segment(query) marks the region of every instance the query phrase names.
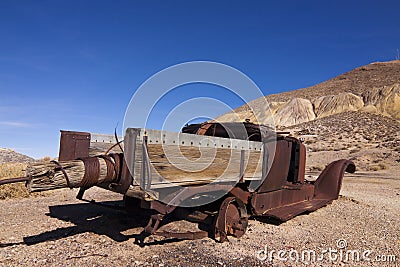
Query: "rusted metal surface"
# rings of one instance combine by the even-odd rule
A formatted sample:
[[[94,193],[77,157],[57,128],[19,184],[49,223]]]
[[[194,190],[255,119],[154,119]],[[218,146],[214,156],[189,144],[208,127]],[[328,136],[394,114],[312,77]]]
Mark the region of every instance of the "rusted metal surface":
[[[176,207],[176,206],[168,204],[163,203],[159,201],[152,201],[147,203],[149,203],[149,208],[155,210],[161,214],[163,214],[163,215],[171,213]]]
[[[345,171],[351,173],[355,173],[355,166],[353,162],[349,160],[341,159],[343,160],[338,160],[331,163],[325,168],[319,176],[314,185],[315,186],[314,195],[314,199],[328,199],[332,200],[337,199],[341,188],[343,176]]]
[[[304,182],[306,152],[305,154],[305,147],[298,139],[291,137],[285,137],[284,139],[277,142],[274,161],[264,182],[251,197],[251,205],[253,214],[259,216],[266,216],[273,217],[280,220],[285,221],[299,214],[309,211],[315,210],[329,203],[333,200],[338,198],[342,180],[345,171],[355,171],[354,165],[351,161],[345,160],[341,160],[331,163],[321,174],[315,183],[308,182]]]
[[[151,216],[148,223],[145,227],[143,232],[145,233],[152,234],[156,233],[156,232],[161,225],[161,223],[165,215],[163,214],[154,214],[156,215],[151,215]]]
[[[305,212],[313,211],[322,207],[330,203],[334,200],[338,198],[342,182],[343,176],[345,171],[354,172],[355,168],[354,164],[348,160],[339,160],[328,165],[315,182],[315,184],[309,183],[298,185],[298,188],[289,186],[284,186],[281,190],[277,190],[272,192],[261,193],[255,194],[251,200],[252,209],[255,215],[272,217],[280,220],[285,221]]]
[[[84,158],[89,156],[90,138],[90,133],[85,132],[67,131],[61,131],[60,145],[59,156],[58,161],[64,161],[73,160],[77,158]]]
[[[229,193],[234,196],[238,199],[240,199],[244,204],[248,204],[249,198],[251,194],[247,191],[245,191],[242,189],[238,187],[235,187],[231,189]]]
[[[233,122],[225,122],[221,123],[211,122],[207,122],[199,124],[193,124],[183,127],[182,132],[187,133],[202,135],[222,137],[226,138],[230,138],[253,141],[262,141],[262,137],[272,130],[270,127],[262,125],[258,125],[248,122],[239,123]]]
[[[263,215],[278,219],[282,221],[286,221],[302,213],[314,211],[330,203],[334,200],[338,198],[342,183],[343,176],[345,171],[351,173],[355,173],[355,166],[353,162],[348,160],[339,160],[333,162],[326,167],[315,182],[314,184],[308,184],[309,191],[307,195],[307,199],[302,200],[304,201],[299,201],[299,199],[292,199],[288,202],[293,204],[282,203],[271,209],[264,212]],[[309,193],[313,193],[310,197]],[[305,184],[301,187],[304,188]],[[298,197],[300,194],[296,194]],[[287,198],[285,198],[286,202]]]
[[[215,124],[209,123],[205,123],[207,124],[203,124],[197,129],[196,134],[199,135],[205,135],[210,128],[211,127]],[[214,128],[215,130],[215,127]]]
[[[271,217],[282,221],[286,221],[293,218],[294,217],[305,212],[315,211],[316,210],[330,203],[332,200],[321,199],[317,199],[315,200],[298,202],[291,205],[281,206],[275,208],[270,210],[263,215],[266,216]]]
[[[125,194],[130,186],[131,186],[133,182],[133,178],[131,173],[126,163],[124,156],[124,154],[120,154],[118,153],[113,155],[117,155],[113,157],[118,157],[119,163],[119,174],[116,181],[110,183],[106,183],[99,185],[104,188],[118,193]]]
[[[30,178],[28,177],[18,177],[16,178],[1,179],[0,181],[0,185],[10,184],[13,183],[22,182],[26,182],[30,180]]]
[[[262,193],[257,193],[252,196],[251,202],[252,208],[254,215],[260,216],[267,215],[268,211],[275,208],[293,204],[299,202],[311,200],[313,198],[314,190],[314,186],[306,184],[297,189],[292,190],[288,189],[283,189],[270,192]]]
[[[292,142],[285,140],[280,140],[276,142],[276,147],[275,154],[273,158],[273,162],[264,181],[261,185],[257,190],[258,194],[259,193],[269,192],[281,189],[286,183],[289,171],[289,168],[291,160]]]

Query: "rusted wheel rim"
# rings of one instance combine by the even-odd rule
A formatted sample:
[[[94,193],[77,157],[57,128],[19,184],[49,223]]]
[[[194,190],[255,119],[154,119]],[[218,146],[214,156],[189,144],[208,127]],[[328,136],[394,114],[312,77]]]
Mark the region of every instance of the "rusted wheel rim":
[[[222,203],[217,217],[215,223],[215,227],[214,237],[217,241],[222,242],[226,241],[228,235],[233,236],[239,238],[244,235],[247,227],[248,219],[246,210],[245,206],[243,202],[233,197],[227,197]]]

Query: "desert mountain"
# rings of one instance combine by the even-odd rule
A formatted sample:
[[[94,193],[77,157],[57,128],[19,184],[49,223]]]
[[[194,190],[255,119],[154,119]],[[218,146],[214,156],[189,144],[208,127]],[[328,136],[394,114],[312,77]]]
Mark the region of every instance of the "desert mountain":
[[[265,99],[257,99],[251,102],[252,111],[247,104],[236,109],[236,117],[230,113],[224,114],[217,118],[220,122],[250,119],[255,122],[255,114],[263,119],[260,123],[265,124],[273,120],[278,129],[291,132],[291,135],[304,138],[308,150],[307,163],[308,170],[322,170],[329,162],[342,158],[353,159],[359,171],[384,170],[388,169],[400,171],[400,60],[395,61],[374,63],[360,67],[322,83],[307,88],[266,96],[269,106],[265,106]]]
[[[258,114],[264,113],[262,124],[268,124],[272,116],[277,127],[287,127],[332,115],[350,111],[359,111],[380,114],[400,121],[400,60],[386,62],[379,62],[360,67],[322,83],[306,88],[283,93],[266,96],[269,106],[265,108],[265,102],[261,99],[257,99],[251,102],[251,106],[256,108],[250,110],[247,104],[235,110],[236,116],[231,113],[226,113],[216,119],[225,122],[234,121],[238,119],[246,119],[255,120],[254,111]],[[268,112],[268,108],[272,112]]]
[[[34,159],[30,157],[17,152],[12,149],[2,148],[0,148],[0,163],[4,163],[8,162],[15,163],[22,163],[35,161]]]

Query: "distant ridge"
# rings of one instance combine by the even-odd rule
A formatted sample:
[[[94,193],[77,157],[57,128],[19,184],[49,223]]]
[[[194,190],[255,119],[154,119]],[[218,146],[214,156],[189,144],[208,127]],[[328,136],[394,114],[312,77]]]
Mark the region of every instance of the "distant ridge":
[[[257,123],[266,124],[271,121],[271,114],[277,127],[287,127],[344,112],[355,111],[367,112],[384,115],[400,121],[400,60],[386,62],[378,62],[363,66],[316,85],[310,87],[282,93],[265,96],[269,103],[269,107],[265,107],[265,101],[261,98],[251,101],[251,106],[255,109],[253,113],[247,104],[240,107],[231,112],[221,115],[215,119],[224,122],[230,122],[240,120],[250,119],[250,121],[255,122],[255,118],[254,113],[266,115]],[[273,113],[265,112],[269,110]]]
[[[32,158],[23,154],[17,152],[12,149],[4,148],[0,148],[0,163],[19,163],[32,162],[36,160]]]
[[[359,96],[373,88],[378,88],[395,84],[396,83],[400,83],[400,60],[393,60],[395,61],[381,62],[376,62],[363,66],[357,68],[321,83],[310,87],[268,96],[266,97],[270,101],[286,101],[294,97],[312,99],[327,95],[336,95],[345,92],[349,92]]]

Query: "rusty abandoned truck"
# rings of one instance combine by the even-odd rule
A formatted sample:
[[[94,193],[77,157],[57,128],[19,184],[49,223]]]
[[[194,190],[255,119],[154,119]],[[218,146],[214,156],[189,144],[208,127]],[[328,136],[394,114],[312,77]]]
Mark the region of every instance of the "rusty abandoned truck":
[[[0,184],[25,181],[29,191],[40,191],[66,187],[79,188],[78,199],[83,199],[85,190],[91,187],[96,186],[122,194],[126,206],[135,206],[134,212],[151,211],[148,223],[142,232],[143,238],[149,235],[160,235],[168,238],[191,239],[210,237],[221,242],[226,241],[229,236],[240,237],[245,234],[249,218],[263,216],[280,221],[286,221],[300,214],[316,210],[330,203],[338,197],[345,171],[354,173],[356,167],[351,161],[343,159],[332,162],[326,167],[315,181],[306,181],[305,176],[306,147],[299,139],[278,133],[265,126],[248,122],[238,123],[226,123],[207,122],[203,123],[187,125],[178,133],[137,128],[128,128],[122,141],[115,135],[92,134],[85,132],[61,131],[59,159],[45,164],[34,163],[27,167],[26,177],[1,180]],[[194,231],[171,232],[162,230],[162,226],[177,219],[190,221],[202,226]]]

